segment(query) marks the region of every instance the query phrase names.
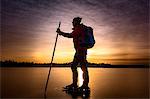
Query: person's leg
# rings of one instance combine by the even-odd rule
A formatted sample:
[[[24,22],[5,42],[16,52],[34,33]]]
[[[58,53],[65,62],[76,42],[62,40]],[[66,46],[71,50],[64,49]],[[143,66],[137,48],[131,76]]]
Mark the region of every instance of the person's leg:
[[[66,88],[78,87],[77,86],[78,76],[77,67],[78,63],[77,58],[77,53],[75,53],[73,61],[71,65],[72,75],[72,81],[73,79],[72,84],[66,86]]]
[[[78,77],[77,67],[78,63],[77,58],[77,54],[76,52],[71,66],[72,74],[73,74],[72,77],[73,81],[73,85],[77,85]]]
[[[86,61],[81,63],[81,68],[83,72],[83,86],[88,87],[89,79],[89,77],[87,65],[88,65]]]
[[[86,59],[87,51],[88,50],[83,50],[81,51],[80,51],[79,55],[81,68],[83,72],[83,86],[88,87],[89,79],[88,68],[88,64]]]

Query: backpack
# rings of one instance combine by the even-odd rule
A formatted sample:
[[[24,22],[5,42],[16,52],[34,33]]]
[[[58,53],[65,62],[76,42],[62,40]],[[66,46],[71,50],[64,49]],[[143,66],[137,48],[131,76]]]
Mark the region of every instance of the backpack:
[[[83,41],[82,42],[82,46],[86,47],[88,49],[93,47],[95,43],[94,35],[93,34],[93,29],[91,27],[85,26],[84,27],[84,31],[85,35],[84,33],[85,36]]]

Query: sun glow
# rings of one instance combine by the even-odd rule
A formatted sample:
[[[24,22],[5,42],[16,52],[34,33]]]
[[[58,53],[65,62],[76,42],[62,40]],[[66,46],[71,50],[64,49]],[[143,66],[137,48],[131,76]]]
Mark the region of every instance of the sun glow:
[[[78,74],[78,85],[79,87],[82,86],[83,82],[83,76],[82,78],[83,73],[81,69],[82,68],[77,68]]]

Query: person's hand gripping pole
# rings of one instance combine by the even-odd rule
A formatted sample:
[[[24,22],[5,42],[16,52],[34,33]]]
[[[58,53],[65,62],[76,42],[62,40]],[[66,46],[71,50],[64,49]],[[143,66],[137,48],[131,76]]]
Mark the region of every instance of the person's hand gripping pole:
[[[59,27],[58,27],[56,32],[60,35],[62,34],[61,29],[60,31],[60,26],[61,22],[59,22]]]

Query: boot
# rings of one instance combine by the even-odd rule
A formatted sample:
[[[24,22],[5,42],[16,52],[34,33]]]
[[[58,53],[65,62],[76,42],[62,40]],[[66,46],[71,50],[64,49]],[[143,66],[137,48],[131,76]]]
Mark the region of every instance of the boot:
[[[80,87],[78,87],[78,90],[81,91],[89,91],[91,89],[88,87],[89,86],[84,84]]]
[[[67,89],[71,89],[74,88],[72,89],[78,88],[77,84],[72,84],[74,83],[71,84],[66,86],[65,88]]]

